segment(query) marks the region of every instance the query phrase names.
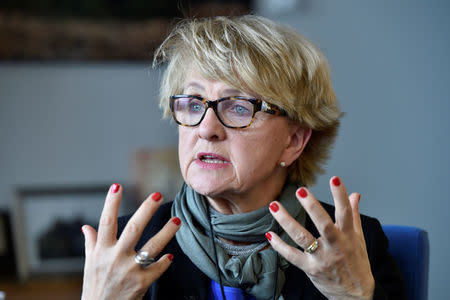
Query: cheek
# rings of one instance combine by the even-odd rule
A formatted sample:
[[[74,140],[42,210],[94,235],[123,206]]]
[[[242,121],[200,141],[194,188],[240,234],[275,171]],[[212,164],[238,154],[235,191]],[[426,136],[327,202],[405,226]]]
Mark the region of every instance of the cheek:
[[[186,176],[187,166],[189,161],[192,156],[190,149],[192,150],[192,147],[189,146],[189,133],[185,131],[185,129],[180,127],[179,131],[178,152],[180,168],[184,178],[185,174]]]
[[[178,156],[179,160],[180,170],[184,177],[185,169],[185,162],[186,154],[181,143],[182,142],[179,142],[178,149]]]
[[[235,161],[237,171],[242,175],[250,176],[256,172],[265,172],[275,164],[279,156],[279,142],[275,138],[264,136],[249,136],[244,138],[240,139],[239,143],[234,143],[233,146],[232,154]]]

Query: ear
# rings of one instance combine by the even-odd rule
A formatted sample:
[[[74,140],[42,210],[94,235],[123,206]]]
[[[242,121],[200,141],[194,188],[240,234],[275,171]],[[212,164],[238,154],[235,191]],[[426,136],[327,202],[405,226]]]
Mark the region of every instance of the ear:
[[[291,165],[301,154],[306,146],[311,136],[312,132],[311,128],[305,128],[298,125],[292,125],[289,138],[286,144],[287,145],[285,149],[280,158],[279,163],[285,162],[287,166]]]

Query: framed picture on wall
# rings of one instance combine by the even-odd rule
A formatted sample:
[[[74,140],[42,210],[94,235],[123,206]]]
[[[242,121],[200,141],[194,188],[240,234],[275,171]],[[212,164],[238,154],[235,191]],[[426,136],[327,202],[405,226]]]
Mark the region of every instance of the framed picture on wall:
[[[0,1],[0,60],[44,60],[85,61],[128,61],[151,60],[153,52],[166,36],[174,18],[194,16],[198,17],[218,15],[239,15],[249,13],[251,8],[250,0],[220,1],[203,1],[181,0],[173,1],[161,0],[143,1],[139,0],[115,1],[86,1],[83,5],[79,0],[47,1],[13,0],[15,1]]]
[[[25,280],[34,275],[49,274],[75,273],[82,272],[84,263],[84,238],[81,231],[82,225],[89,224],[96,227],[103,207],[104,201],[110,185],[105,183],[91,186],[24,187],[16,189],[15,214],[15,236],[17,272],[20,279]],[[125,205],[121,205],[120,215],[127,213]]]
[[[0,274],[0,278],[4,277],[9,278],[15,276],[16,269],[15,264],[14,250],[12,236],[11,220],[9,211],[1,210],[0,213]]]

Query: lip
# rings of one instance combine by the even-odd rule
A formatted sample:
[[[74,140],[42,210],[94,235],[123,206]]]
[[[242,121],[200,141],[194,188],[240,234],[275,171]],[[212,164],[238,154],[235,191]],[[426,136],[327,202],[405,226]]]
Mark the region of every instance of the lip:
[[[197,159],[199,159],[199,160],[204,156],[211,156],[216,159],[224,161],[229,163],[230,161],[224,157],[215,153],[211,153],[201,152],[197,154]]]
[[[222,156],[215,153],[211,153],[201,152],[197,154],[197,158],[195,161],[197,165],[204,169],[221,169],[226,167],[230,165],[231,163],[229,160]],[[200,159],[204,156],[211,156],[212,159],[215,159],[223,161],[223,163],[212,163],[203,161]]]

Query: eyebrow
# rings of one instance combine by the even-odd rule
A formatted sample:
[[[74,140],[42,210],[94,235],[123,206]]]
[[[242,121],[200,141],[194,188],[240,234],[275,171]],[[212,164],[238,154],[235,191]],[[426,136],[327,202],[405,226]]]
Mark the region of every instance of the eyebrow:
[[[248,94],[240,90],[232,88],[227,88],[222,91],[222,94],[236,96],[239,94]],[[191,82],[185,86],[184,90],[188,89],[189,88],[196,88],[200,90],[200,91],[204,91],[205,90],[203,86],[199,83],[195,82]]]
[[[233,95],[244,94],[248,94],[237,89],[229,88],[231,89],[226,89],[222,92],[225,94]]]

